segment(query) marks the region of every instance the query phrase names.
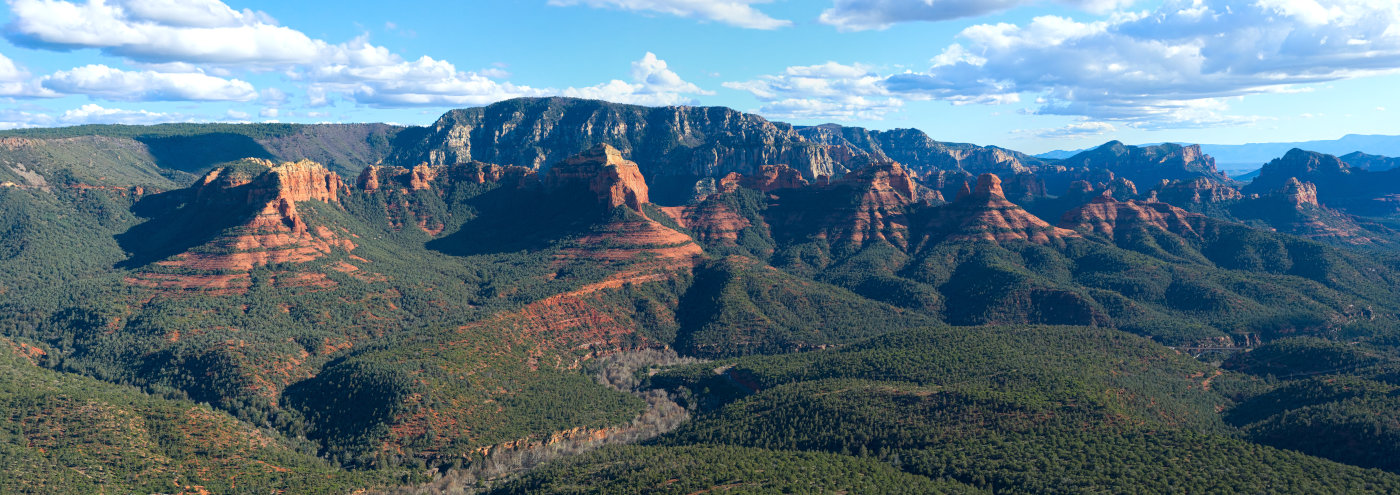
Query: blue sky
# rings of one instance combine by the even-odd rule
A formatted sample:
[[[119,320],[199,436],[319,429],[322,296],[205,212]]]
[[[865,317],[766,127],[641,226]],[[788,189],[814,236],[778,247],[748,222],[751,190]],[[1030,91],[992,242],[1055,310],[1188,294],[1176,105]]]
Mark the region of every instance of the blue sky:
[[[837,123],[883,129],[915,126],[939,140],[993,144],[1030,152],[1088,147],[1114,138],[1134,143],[1170,141],[1224,144],[1337,138],[1345,134],[1400,134],[1392,116],[1400,106],[1400,2],[1389,0],[511,0],[426,1],[8,0],[0,18],[0,128],[179,121],[382,122],[426,125],[450,108],[480,105],[517,96],[567,95],[643,104],[723,105],[798,124]]]

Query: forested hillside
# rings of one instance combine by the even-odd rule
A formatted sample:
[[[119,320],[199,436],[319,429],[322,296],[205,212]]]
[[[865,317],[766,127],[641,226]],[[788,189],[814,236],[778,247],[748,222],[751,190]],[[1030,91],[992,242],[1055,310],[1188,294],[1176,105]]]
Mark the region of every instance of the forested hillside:
[[[569,99],[525,99],[451,113],[427,129],[375,125],[225,125],[99,126],[0,132],[0,405],[1,491],[28,493],[199,492],[384,493],[697,493],[854,493],[1391,492],[1400,490],[1396,401],[1400,394],[1400,265],[1383,195],[1348,202],[1358,174],[1324,156],[1290,153],[1268,169],[1281,187],[1247,197],[1195,147],[1109,144],[1066,160],[1037,159],[999,148],[937,142],[919,132],[788,126],[723,108],[650,108]],[[540,133],[495,132],[527,123]]]

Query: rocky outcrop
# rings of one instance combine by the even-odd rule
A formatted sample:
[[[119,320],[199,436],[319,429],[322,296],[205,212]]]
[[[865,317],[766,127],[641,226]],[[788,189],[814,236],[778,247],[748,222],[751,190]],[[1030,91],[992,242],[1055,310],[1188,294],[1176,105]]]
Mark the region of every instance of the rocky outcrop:
[[[602,144],[562,161],[551,168],[544,182],[546,192],[553,192],[587,190],[596,196],[598,203],[609,208],[625,206],[641,213],[643,204],[649,203],[648,187],[636,163],[623,158],[622,152],[608,144]]]
[[[522,167],[503,166],[478,162],[472,162],[440,167],[430,167],[426,165],[419,165],[412,168],[385,166],[369,166],[363,170],[357,180],[357,189],[366,192],[375,192],[385,188],[392,188],[404,191],[435,190],[441,193],[449,189],[454,185],[466,183],[474,184],[501,183],[517,187],[530,187],[538,178],[533,170]]]
[[[700,177],[721,177],[731,172],[751,175],[763,164],[788,163],[808,177],[846,173],[849,163],[866,154],[841,147],[813,145],[788,124],[770,122],[762,117],[719,107],[646,107],[567,98],[520,98],[483,107],[454,110],[441,117],[435,124],[411,136],[401,136],[388,163],[444,165],[474,161],[514,165],[545,170],[568,157],[601,144],[611,145],[641,165],[642,172],[651,177],[687,176]]]
[[[1193,181],[1199,178],[1222,184],[1232,184],[1234,181],[1218,170],[1213,158],[1203,153],[1198,145],[1183,146],[1170,143],[1152,146],[1129,146],[1117,141],[1112,141],[1097,148],[1082,152],[1058,163],[1066,168],[1066,175],[1070,180],[1079,179],[1094,182],[1106,182],[1090,175],[1097,171],[1106,171],[1137,184],[1157,184],[1163,181]]]
[[[1363,226],[1358,219],[1346,213],[1326,206],[1318,201],[1318,187],[1291,176],[1280,189],[1271,193],[1242,201],[1230,211],[1241,220],[1257,224],[1261,223],[1277,231],[1341,245],[1392,245],[1398,237],[1395,232],[1381,225]]]
[[[284,263],[304,263],[320,258],[337,250],[350,251],[356,246],[340,232],[327,227],[308,225],[298,208],[298,203],[315,202],[338,204],[340,196],[347,189],[337,174],[314,162],[304,161],[277,165],[265,160],[247,159],[239,163],[213,170],[182,193],[187,199],[184,212],[193,216],[167,226],[171,229],[197,228],[190,224],[208,220],[227,219],[235,222],[210,241],[154,264],[155,269],[143,271],[129,280],[132,284],[159,288],[240,290],[247,287],[248,272],[256,267]]]
[[[799,133],[808,140],[826,145],[855,150],[875,161],[897,161],[922,175],[938,171],[959,171],[972,174],[985,173],[995,173],[1010,176],[1014,174],[1030,171],[1043,165],[1041,160],[1013,151],[995,147],[985,147],[962,143],[947,143],[935,141],[923,132],[916,129],[896,129],[888,131],[873,131],[861,128],[828,124],[819,126],[799,128]]]
[[[1041,244],[1048,244],[1061,239],[1078,236],[1074,232],[1053,226],[1006,199],[1001,179],[993,173],[979,176],[976,186],[967,188],[953,203],[929,209],[921,215],[919,249],[943,242],[989,241],[999,243],[1020,241]]]
[[[695,205],[661,208],[665,213],[672,218],[683,228],[691,232],[696,240],[708,246],[736,246],[740,231],[751,226],[751,222],[744,218],[724,203],[716,201],[706,201]]]
[[[1350,214],[1370,216],[1386,216],[1400,212],[1400,197],[1396,193],[1400,188],[1400,169],[1381,171],[1368,171],[1352,167],[1335,156],[1295,149],[1263,166],[1258,177],[1244,188],[1242,192],[1266,196],[1287,187],[1290,179],[1315,184],[1318,204],[1345,211]]]
[[[1335,156],[1302,150],[1295,148],[1279,158],[1272,161],[1261,168],[1258,177],[1243,189],[1244,192],[1265,195],[1283,188],[1291,178],[1320,185],[1349,184],[1357,171]]]
[[[1186,181],[1174,181],[1161,185],[1156,191],[1156,196],[1158,200],[1184,207],[1207,204],[1226,203],[1240,200],[1244,197],[1239,190],[1228,185],[1202,177]]]
[[[1301,210],[1303,209],[1319,207],[1316,186],[1311,183],[1302,182],[1295,178],[1290,177],[1283,187],[1277,194],[1282,200],[1295,209]]]
[[[630,270],[667,270],[690,266],[703,250],[689,236],[662,224],[649,216],[643,205],[649,204],[648,187],[636,164],[624,158],[620,150],[604,144],[569,158],[551,167],[543,183],[546,194],[569,201],[575,198],[584,198],[603,209],[627,208],[631,213],[622,217],[607,215],[599,217],[610,219],[591,228],[589,234],[574,238],[571,246],[561,250],[556,260],[560,265],[582,261],[606,264],[647,260],[634,266]],[[576,208],[580,205],[561,204],[557,207]]]
[[[1132,200],[1121,201],[1106,193],[1085,204],[1066,213],[1061,220],[1060,226],[1068,229],[1102,235],[1111,239],[1118,240],[1126,235],[1138,233],[1147,228],[1154,228],[1189,238],[1199,238],[1202,227],[1208,219],[1202,215],[1190,213],[1180,208],[1161,202],[1148,202]]]
[[[800,188],[808,186],[809,182],[802,176],[801,172],[784,164],[775,165],[761,165],[754,174],[743,175],[738,184],[744,187],[766,192],[782,189]]]
[[[909,235],[908,209],[917,202],[929,200],[932,193],[915,182],[911,174],[900,163],[884,162],[870,165],[824,185],[819,183],[805,188],[776,190],[771,193],[771,201],[765,216],[775,235],[789,242],[803,242],[820,238],[833,247],[843,249],[859,248],[872,241],[883,241],[900,248],[907,247]]]

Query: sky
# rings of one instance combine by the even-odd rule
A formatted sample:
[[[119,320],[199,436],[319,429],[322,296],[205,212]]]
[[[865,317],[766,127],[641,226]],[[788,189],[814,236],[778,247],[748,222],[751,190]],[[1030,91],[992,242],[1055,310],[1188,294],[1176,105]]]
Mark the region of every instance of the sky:
[[[801,126],[832,122],[876,129],[919,128],[937,140],[1001,146],[1033,153],[1090,147],[1114,139],[1131,143],[1182,142],[1225,144],[1333,139],[1348,134],[1400,134],[1393,117],[1400,107],[1400,0],[478,0],[393,2],[350,0],[5,0],[0,26],[0,128],[63,126],[93,123],[228,122],[388,122],[407,125],[429,125],[448,109],[484,105],[514,97],[563,95],[638,104],[726,106]]]

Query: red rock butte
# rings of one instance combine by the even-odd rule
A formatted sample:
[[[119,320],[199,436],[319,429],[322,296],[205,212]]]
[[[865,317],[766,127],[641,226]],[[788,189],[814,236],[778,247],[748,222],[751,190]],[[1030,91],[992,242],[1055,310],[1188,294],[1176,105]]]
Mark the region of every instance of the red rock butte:
[[[638,212],[642,211],[642,205],[649,203],[648,187],[636,163],[624,158],[620,150],[606,144],[602,144],[564,160],[550,168],[545,181],[546,190],[552,192],[570,188],[585,187],[597,196],[599,203],[611,208],[626,206]]]
[[[933,243],[947,241],[977,241],[1002,242],[1023,241],[1038,244],[1048,244],[1055,240],[1079,236],[1073,231],[1055,227],[1028,212],[1007,199],[1001,186],[1002,182],[998,176],[989,173],[980,175],[974,188],[964,186],[964,192],[952,203],[933,209],[925,220],[919,245],[925,247]]]
[[[221,209],[225,208],[250,209],[255,213],[237,228],[229,230],[200,247],[156,263],[158,267],[177,270],[180,274],[161,273],[146,271],[128,279],[129,283],[151,287],[180,289],[207,288],[240,291],[250,286],[248,272],[256,267],[280,263],[303,263],[323,257],[336,249],[353,250],[356,245],[325,226],[309,227],[297,209],[297,203],[314,201],[337,204],[344,185],[338,175],[317,163],[308,161],[292,162],[276,165],[267,160],[246,159],[243,164],[266,167],[264,171],[255,175],[234,167],[215,169],[191,187],[195,208]],[[312,285],[325,282],[323,275],[307,274],[316,280],[303,280]]]

